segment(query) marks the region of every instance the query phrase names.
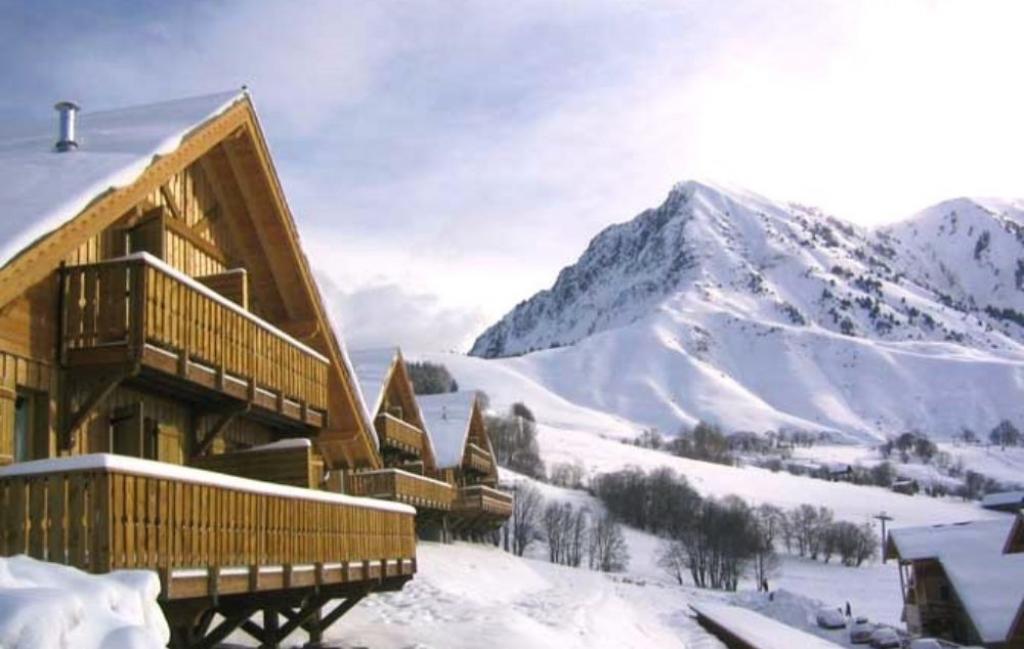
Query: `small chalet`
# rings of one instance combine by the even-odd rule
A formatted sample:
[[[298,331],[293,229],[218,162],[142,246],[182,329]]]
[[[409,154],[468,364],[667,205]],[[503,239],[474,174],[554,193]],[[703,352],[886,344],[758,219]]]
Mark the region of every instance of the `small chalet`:
[[[1024,518],[1018,517],[992,520],[975,521],[946,525],[897,529],[889,533],[885,556],[898,560],[901,585],[904,596],[903,618],[910,634],[941,638],[966,645],[980,645],[993,649],[1024,649]]]
[[[418,396],[419,404],[435,451],[440,477],[458,489],[449,522],[449,529],[458,536],[478,537],[501,526],[512,513],[513,502],[512,495],[498,489],[498,474],[497,465],[486,427],[482,409],[476,391],[463,391],[443,394]]]
[[[417,506],[417,527],[422,537],[439,538],[444,528],[444,522],[454,503],[456,491],[452,484],[438,479],[440,475],[433,445],[429,436],[424,433],[425,425],[403,357],[398,349],[356,351],[351,357],[360,388],[375,428],[384,468],[345,472],[345,493],[386,499]]]
[[[414,509],[400,504],[327,491],[330,474],[383,468],[382,456],[338,333],[331,325],[305,256],[252,101],[246,92],[232,92],[91,113],[62,101],[53,120],[0,137],[0,467],[0,555],[22,554],[99,573],[120,569],[152,569],[162,577],[161,603],[172,629],[174,647],[213,647],[238,628],[269,648],[300,628],[313,640],[370,592],[399,589],[416,571]]]

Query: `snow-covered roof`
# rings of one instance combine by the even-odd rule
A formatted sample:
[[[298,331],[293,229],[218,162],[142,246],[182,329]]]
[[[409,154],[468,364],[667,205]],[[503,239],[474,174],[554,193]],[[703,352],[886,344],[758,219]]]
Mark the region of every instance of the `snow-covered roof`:
[[[371,416],[375,415],[379,409],[384,396],[385,385],[391,373],[398,354],[397,347],[382,348],[350,351],[350,358],[363,396]]]
[[[13,464],[0,469],[0,478],[63,472],[98,470],[115,471],[196,484],[201,484],[273,496],[340,504],[387,511],[415,514],[415,508],[406,505],[369,498],[364,498],[250,479],[189,467],[119,455],[101,453],[32,461]]]
[[[1020,506],[1024,506],[1024,491],[1008,491],[989,494],[984,497],[981,502],[981,507],[999,507],[1015,505]]]
[[[434,395],[426,395],[418,397],[419,404],[426,428],[433,445],[436,456],[438,467],[442,469],[456,467],[461,464],[470,427],[470,418],[477,395],[476,391],[460,391]]]
[[[72,152],[56,153],[57,115],[45,121],[0,128],[0,203],[4,211],[0,224],[0,267],[5,265],[24,249],[77,215],[92,201],[110,189],[126,186],[135,181],[158,156],[166,155],[176,150],[186,136],[245,97],[244,92],[235,90],[202,96],[118,109],[93,112],[84,111],[78,116],[76,132],[78,148]]]
[[[1000,519],[974,521],[945,525],[896,529],[890,533],[890,540],[903,560],[935,559],[940,562],[956,593],[984,642],[1000,642],[1007,638],[1016,615],[1024,601],[1024,553],[1003,554],[1006,542],[1014,523],[1013,517]]]
[[[752,610],[724,604],[702,602],[698,604],[690,603],[691,608],[701,616],[727,631],[750,646],[762,649],[838,649],[838,645],[763,615]]]

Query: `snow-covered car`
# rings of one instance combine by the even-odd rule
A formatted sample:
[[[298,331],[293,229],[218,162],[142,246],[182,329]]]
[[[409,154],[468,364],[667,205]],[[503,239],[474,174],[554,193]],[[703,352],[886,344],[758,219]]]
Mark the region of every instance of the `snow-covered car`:
[[[887,627],[878,627],[870,634],[870,644],[873,649],[897,649],[902,646],[902,642],[900,636],[894,629]]]
[[[827,629],[836,629],[845,628],[846,624],[846,618],[839,609],[835,608],[824,607],[818,610],[816,614],[817,625],[822,628]]]
[[[876,625],[869,622],[867,618],[859,617],[854,622],[850,628],[850,642],[854,644],[865,644],[870,642],[872,634],[876,629]]]

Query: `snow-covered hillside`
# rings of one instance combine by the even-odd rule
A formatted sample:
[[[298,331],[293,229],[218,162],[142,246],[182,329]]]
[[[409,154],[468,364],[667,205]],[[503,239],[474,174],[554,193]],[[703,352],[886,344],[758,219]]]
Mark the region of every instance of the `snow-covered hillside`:
[[[660,207],[644,212],[629,222],[612,226],[595,237],[577,263],[563,270],[552,288],[525,301],[478,338],[470,354],[490,358],[577,405],[669,433],[704,418],[731,430],[765,431],[783,429],[830,432],[865,441],[914,427],[946,438],[967,427],[983,434],[1003,418],[1021,419],[1024,373],[1024,306],[1024,217],[1019,203],[956,201],[938,206],[900,225],[869,232],[805,206],[780,204],[750,193],[689,181],[675,187]]]

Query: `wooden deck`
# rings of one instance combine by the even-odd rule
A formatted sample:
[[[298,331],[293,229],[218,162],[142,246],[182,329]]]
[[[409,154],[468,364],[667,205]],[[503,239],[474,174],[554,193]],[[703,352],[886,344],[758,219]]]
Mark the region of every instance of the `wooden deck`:
[[[346,493],[351,495],[383,499],[412,505],[419,508],[443,511],[451,510],[455,499],[455,490],[450,484],[397,469],[392,468],[367,472],[352,473],[346,474]]]
[[[61,287],[61,361],[65,367],[90,371],[98,367],[137,366],[172,390],[177,386],[209,396],[240,402],[266,414],[316,428],[326,425],[329,360],[197,281],[180,274],[153,256],[139,254],[121,259],[63,268]]]
[[[467,443],[463,461],[464,470],[473,471],[480,474],[488,474],[491,470],[493,466],[493,460],[491,454],[485,449],[474,443]]]
[[[120,569],[155,569],[164,583],[161,599],[204,598],[411,576],[415,569],[414,509],[403,506],[220,475],[204,471],[112,455],[95,455],[14,465],[0,471],[1,555],[22,554],[99,573]]]
[[[453,527],[456,531],[481,532],[497,528],[512,515],[513,507],[513,495],[486,485],[473,485],[459,488],[458,494],[452,509],[453,516]]]
[[[399,418],[387,413],[380,413],[375,420],[375,427],[380,439],[382,447],[391,449],[411,458],[419,458],[423,456],[424,436],[423,431]]]
[[[197,468],[235,476],[312,489],[321,489],[324,473],[324,462],[315,452],[310,444],[297,446],[261,448],[198,457],[191,460],[190,465]]]

